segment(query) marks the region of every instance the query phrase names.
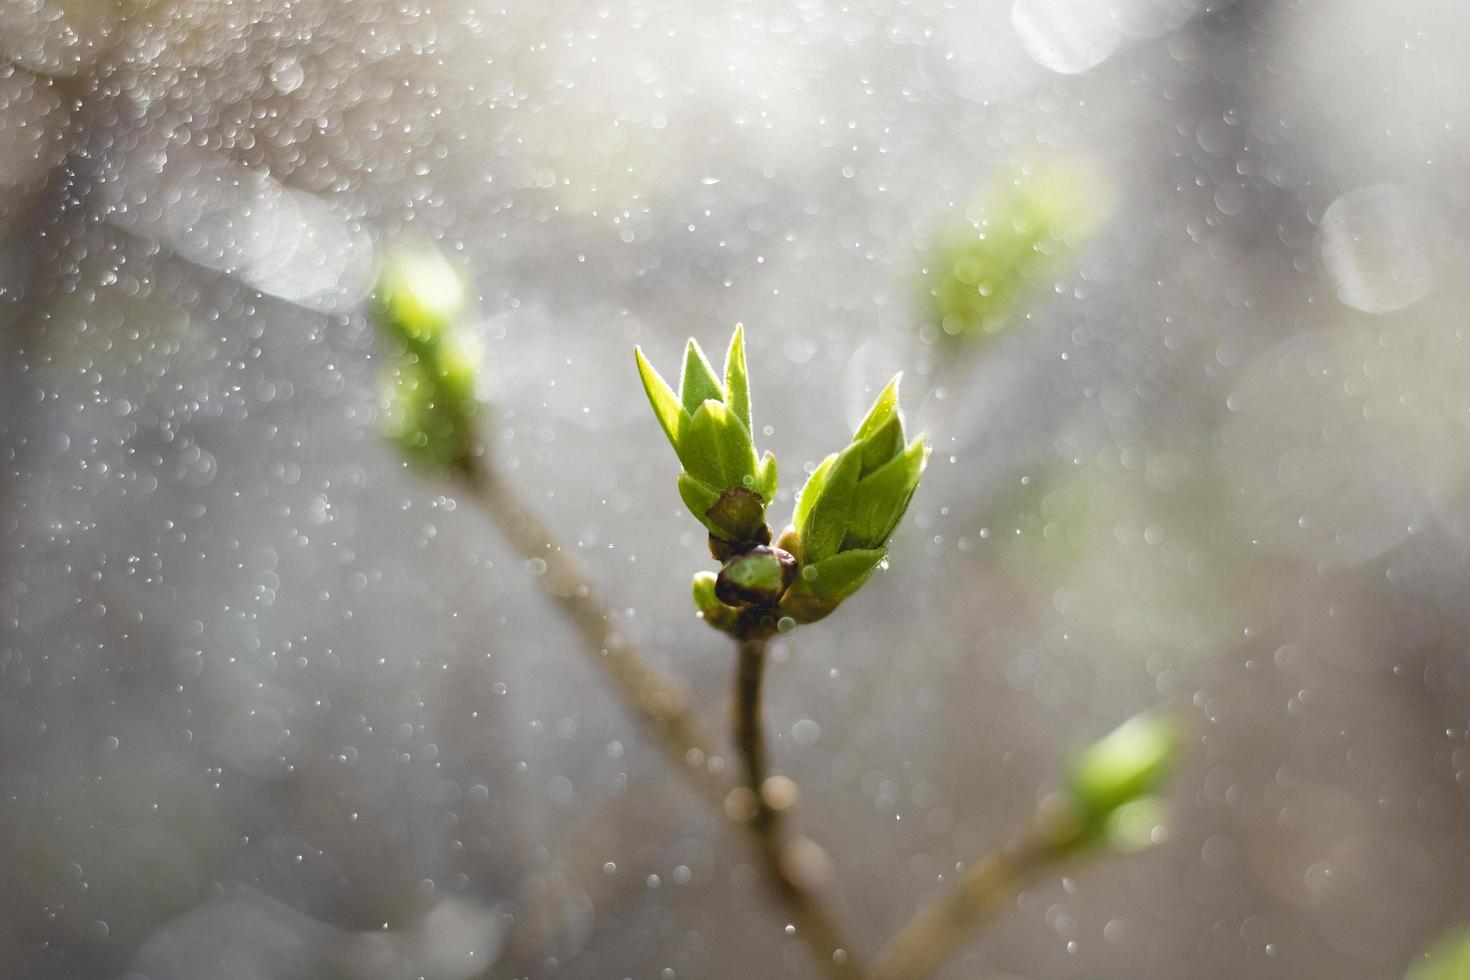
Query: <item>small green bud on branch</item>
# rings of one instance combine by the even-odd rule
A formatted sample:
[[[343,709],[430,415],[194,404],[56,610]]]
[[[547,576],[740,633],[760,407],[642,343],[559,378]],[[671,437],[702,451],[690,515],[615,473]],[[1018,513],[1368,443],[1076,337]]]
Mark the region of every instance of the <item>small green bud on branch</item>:
[[[1149,833],[1162,817],[1163,805],[1157,794],[1176,766],[1182,750],[1180,727],[1176,719],[1166,713],[1151,711],[1134,716],[1080,753],[1069,768],[1065,783],[1066,813],[1051,825],[1061,839],[1074,846],[1102,838],[1117,850],[1132,851],[1149,845]]]
[[[476,357],[457,323],[464,307],[465,289],[461,276],[437,250],[427,249],[394,253],[383,265],[374,294],[373,318],[380,337],[388,348],[384,378],[384,433],[410,461],[430,471],[468,471],[474,451],[475,414],[482,409],[476,394]]]
[[[886,558],[886,545],[915,493],[931,450],[921,435],[907,444],[903,419],[898,406],[899,376],[895,376],[879,395],[846,448],[828,457],[815,469],[799,495],[791,528],[780,539],[794,551],[800,564],[798,579],[782,604],[782,612],[800,623],[814,622],[830,614],[842,601],[859,589]]]
[[[1112,210],[1112,189],[1103,175],[1083,160],[1022,160],[1008,167],[963,215],[958,215],[943,227],[927,257],[922,279],[934,322],[948,336],[974,339],[1002,332],[1027,300],[1061,270],[1069,254],[1079,249],[1090,239]]]
[[[697,342],[691,338],[687,344],[677,395],[637,347],[634,351],[641,380],[655,414],[682,466],[677,488],[688,509],[709,529],[712,552],[734,554],[747,545],[770,543],[770,532],[764,514],[777,489],[776,460],[769,452],[758,460],[751,430],[751,406],[742,328],[737,327],[727,353],[721,382]]]
[[[765,546],[757,546],[727,561],[716,579],[715,595],[719,600],[729,606],[762,609],[775,608],[797,575],[796,559],[786,550]]]
[[[750,430],[750,398],[742,329],[737,327],[729,348],[722,385],[695,341],[689,340],[677,394],[635,348],[635,357],[649,400],[682,465],[678,488],[687,506],[709,530],[712,556],[726,565],[711,588],[699,578],[695,584],[696,605],[707,622],[740,638],[759,636],[824,618],[864,583],[886,558],[886,544],[909,505],[927,461],[930,449],[921,437],[908,442],[898,404],[898,376],[882,390],[846,448],[826,458],[813,472],[798,497],[793,520],[772,547],[765,511],[776,491],[776,462],[768,452],[758,464]]]
[[[1183,748],[1178,721],[1164,712],[1145,712],[1131,719],[1078,755],[1069,769],[1064,790],[1043,802],[1026,833],[1011,845],[973,862],[942,895],[919,909],[894,935],[874,959],[869,976],[876,980],[913,980],[931,972],[1029,878],[1099,842],[1117,851],[1137,851],[1156,842],[1155,831],[1162,821],[1164,803],[1158,794],[1178,760]],[[1441,980],[1437,975],[1409,980]]]

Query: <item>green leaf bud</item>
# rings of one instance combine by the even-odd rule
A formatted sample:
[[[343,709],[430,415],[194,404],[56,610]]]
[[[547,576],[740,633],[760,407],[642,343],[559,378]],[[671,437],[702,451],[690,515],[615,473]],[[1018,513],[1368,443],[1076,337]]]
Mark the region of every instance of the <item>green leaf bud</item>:
[[[1087,243],[1112,211],[1113,188],[1103,174],[1088,162],[1073,158],[1049,160],[1022,160],[1005,169],[963,214],[956,214],[941,227],[927,257],[921,279],[933,322],[948,336],[975,339],[997,334],[1007,328],[1030,298],[1040,293],[1064,269],[1069,256]]]
[[[856,431],[852,442],[864,444],[862,474],[866,475],[881,466],[897,454],[904,441],[903,421],[898,405],[898,389],[902,374],[894,376],[880,393]]]
[[[776,460],[769,452],[758,458],[752,437],[750,396],[742,328],[737,326],[727,352],[722,382],[696,341],[691,339],[686,346],[677,394],[651,365],[640,349],[635,348],[635,357],[641,379],[654,413],[681,463],[679,491],[687,507],[722,544],[715,546],[734,552],[751,543],[769,543],[770,535],[763,512],[777,491]]]
[[[730,559],[723,567],[717,578],[715,593],[720,601],[730,606],[766,609],[775,607],[792,583],[797,573],[796,560],[791,554],[783,550],[766,546],[757,546]]]
[[[392,253],[381,269],[375,291],[375,303],[380,324],[385,330],[398,333],[407,343],[414,340],[431,340],[453,325],[462,312],[465,300],[465,284],[460,274],[438,250],[426,247],[420,249],[402,250]]]
[[[395,252],[382,267],[372,308],[375,327],[389,348],[385,355],[383,428],[386,435],[411,462],[433,471],[463,470],[471,465],[475,446],[476,414],[480,408],[476,392],[476,359],[461,331],[454,329],[464,304],[464,283],[459,274],[437,250]]]
[[[1156,712],[1144,712],[1130,719],[1082,752],[1071,765],[1066,782],[1068,796],[1084,826],[1100,830],[1119,807],[1156,793],[1174,769],[1180,754],[1180,737],[1177,724],[1172,717]]]
[[[711,399],[700,404],[681,437],[677,452],[685,472],[709,486],[722,491],[735,488],[753,489],[758,462],[749,430],[722,402]]]
[[[922,437],[908,442],[899,405],[897,376],[880,392],[847,446],[817,465],[797,499],[792,522],[774,546],[765,511],[777,492],[777,465],[770,452],[758,458],[753,439],[749,382],[742,328],[737,326],[727,351],[723,374],[718,376],[697,342],[687,343],[676,391],[635,347],[635,360],[649,402],[681,465],[677,488],[684,503],[708,530],[711,555],[724,564],[719,575],[695,578],[694,598],[703,618],[738,638],[784,631],[824,618],[861,587],[886,560],[886,546],[911,501],[930,453]]]
[[[743,339],[743,326],[737,324],[726,354],[724,375],[725,379],[724,400],[731,410],[745,425],[748,430],[752,428],[751,403],[746,358]]]
[[[717,629],[734,634],[738,629],[739,611],[721,602],[716,594],[717,577],[714,573],[705,571],[695,574],[692,584],[692,597],[698,613],[704,620]]]
[[[802,557],[804,562],[814,564],[837,553],[847,531],[852,501],[861,470],[862,456],[860,444],[853,444],[837,455],[825,477],[819,493],[806,516],[805,526],[798,524],[798,530],[802,538]]]
[[[830,614],[841,601],[855,592],[884,560],[886,545],[907,509],[927,463],[929,448],[921,436],[905,446],[904,422],[898,406],[899,377],[895,377],[877,397],[846,448],[822,461],[814,470],[797,499],[792,525],[780,538],[800,560],[800,576],[782,603],[781,611],[800,623],[811,622]]]
[[[851,502],[848,526],[842,545],[843,550],[882,547],[891,536],[917,488],[930,451],[921,438],[915,440],[900,454],[893,457],[858,482]]]
[[[697,341],[691,338],[687,342],[680,383],[680,400],[685,411],[692,415],[707,399],[723,403],[725,392]]]
[[[768,544],[770,540],[770,528],[765,524],[763,498],[756,492],[744,487],[737,487],[722,492],[704,512],[705,522],[719,542],[717,548],[730,548],[729,542]]]
[[[846,551],[816,563],[801,566],[794,583],[781,602],[780,611],[800,623],[810,623],[820,620],[834,611],[841,602],[861,587],[886,558],[886,552],[882,548]]]

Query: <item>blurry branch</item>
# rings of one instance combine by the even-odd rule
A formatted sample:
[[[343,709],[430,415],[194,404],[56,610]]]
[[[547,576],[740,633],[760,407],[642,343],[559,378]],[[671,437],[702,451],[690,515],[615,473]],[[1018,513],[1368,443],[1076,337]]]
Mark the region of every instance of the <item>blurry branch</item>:
[[[457,478],[499,530],[583,641],[583,648],[603,670],[648,735],[668,754],[679,772],[716,807],[721,807],[729,788],[706,764],[714,755],[710,742],[688,710],[689,696],[679,683],[656,670],[616,631],[614,614],[598,596],[585,569],[570,550],[562,546],[534,510],[503,477],[482,449],[481,423],[487,412],[475,392],[475,354],[456,325],[463,303],[463,283],[457,271],[438,253],[428,249],[394,256],[385,267],[377,288],[377,321],[385,340],[396,345],[387,374],[385,428],[406,458],[428,472]]]
[[[829,859],[819,846],[808,838],[794,837],[787,832],[783,817],[796,800],[795,784],[785,777],[769,777],[762,713],[762,685],[768,640],[756,637],[739,643],[737,653],[734,734],[746,774],[745,790],[738,804],[743,822],[754,832],[765,869],[799,932],[813,946],[824,969],[834,977],[856,980],[865,976],[851,948],[817,896],[814,879],[826,876]]]
[[[710,551],[722,570],[695,575],[692,597],[702,618],[737,641],[733,734],[746,777],[737,787],[715,766],[711,742],[689,709],[689,695],[680,683],[658,671],[629,644],[574,553],[563,545],[489,459],[479,430],[486,411],[475,391],[474,356],[454,327],[462,302],[462,281],[438,253],[425,252],[390,263],[379,281],[377,318],[385,340],[396,346],[388,362],[385,428],[407,458],[426,470],[458,481],[493,522],[576,632],[643,729],[710,806],[744,829],[791,928],[814,948],[819,966],[836,980],[916,980],[932,971],[1032,873],[1100,846],[1133,851],[1153,842],[1163,806],[1156,794],[1179,756],[1178,726],[1164,714],[1137,715],[1076,757],[1062,791],[1044,803],[1019,843],[976,862],[949,892],[920,909],[882,949],[872,973],[864,969],[817,891],[831,861],[813,841],[789,834],[787,817],[798,793],[790,778],[769,776],[761,700],[768,639],[829,615],[887,561],[887,544],[916,490],[929,453],[923,437],[907,442],[895,378],[879,395],[847,446],[817,465],[797,499],[793,522],[774,540],[764,513],[776,490],[776,459],[754,451],[742,330],[735,330],[721,380],[694,341],[689,341],[677,394],[637,351],[637,363],[651,404],[680,461],[680,496],[709,532]]]
[[[1000,905],[1003,900],[1018,890],[1027,877],[1051,864],[1058,856],[1040,841],[1027,838],[1015,846],[986,856],[971,866],[948,893],[922,907],[883,947],[874,961],[871,975],[874,980],[910,980],[930,974],[952,953],[966,942]]]
[[[781,833],[756,774],[764,772],[764,748],[747,757],[747,786],[735,787],[703,764],[714,755],[707,736],[688,708],[689,697],[681,684],[654,668],[615,630],[611,612],[597,596],[579,562],[556,539],[525,501],[481,456],[474,456],[462,475],[464,485],[515,551],[538,571],[537,583],[577,630],[588,653],[593,655],[614,684],[626,707],[641,721],[644,732],[664,750],[673,765],[710,805],[748,832],[761,864],[798,935],[812,945],[823,968],[838,980],[860,978],[864,975],[851,961],[851,949],[811,882],[800,856],[820,854],[811,841],[787,841]],[[754,663],[754,676],[748,684],[743,665],[736,715],[749,723],[737,726],[739,748],[763,744],[759,711],[760,667],[764,659],[764,641],[756,640],[753,660],[742,656],[742,665]]]
[[[376,296],[378,324],[387,338],[398,346],[387,377],[386,431],[407,458],[424,469],[457,479],[493,522],[582,640],[583,649],[598,663],[648,737],[664,750],[674,767],[711,807],[745,829],[791,925],[816,949],[818,961],[837,980],[861,978],[864,974],[849,961],[850,948],[794,858],[802,843],[789,844],[776,834],[771,809],[760,801],[763,749],[747,759],[751,785],[736,787],[707,764],[718,755],[689,708],[689,695],[680,683],[657,670],[617,631],[615,616],[598,595],[586,570],[489,459],[478,428],[485,411],[474,390],[474,355],[452,327],[463,301],[463,285],[457,274],[437,252],[426,251],[398,256],[385,267]],[[740,748],[762,745],[759,720],[760,667],[764,659],[764,642],[754,641],[754,682],[741,688],[739,715],[751,722]],[[769,478],[774,481],[774,460],[769,461]]]
[[[1164,804],[1156,794],[1170,774],[1180,753],[1179,725],[1167,714],[1146,713],[1137,715],[1081,753],[1070,768],[1065,789],[1044,802],[1019,842],[976,861],[948,892],[924,906],[898,930],[878,954],[871,973],[872,980],[915,980],[931,973],[1031,877],[1063,860],[1081,856],[1101,846],[1126,853],[1152,846],[1164,814]]]
[[[663,749],[678,770],[712,805],[720,807],[732,786],[709,770],[706,761],[717,755],[710,740],[689,709],[689,695],[681,684],[654,668],[617,630],[612,612],[596,593],[581,563],[557,540],[533,510],[483,456],[473,456],[463,475],[463,484],[517,554],[532,568],[538,585],[580,635],[584,649],[606,673],[627,708],[641,721],[644,733]]]
[[[737,652],[734,731],[736,746],[741,755],[746,774],[746,787],[751,793],[748,803],[753,811],[751,822],[769,839],[779,819],[779,811],[763,790],[768,770],[761,702],[767,643],[765,639],[751,639],[740,643]]]

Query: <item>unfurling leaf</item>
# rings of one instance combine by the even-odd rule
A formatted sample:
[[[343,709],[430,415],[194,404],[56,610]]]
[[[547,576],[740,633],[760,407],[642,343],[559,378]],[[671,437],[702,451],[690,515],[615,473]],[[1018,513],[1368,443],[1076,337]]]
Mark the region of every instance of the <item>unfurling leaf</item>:
[[[751,545],[769,543],[771,533],[765,522],[765,510],[777,491],[776,459],[768,453],[758,458],[752,437],[750,394],[742,328],[736,327],[726,357],[722,383],[697,342],[691,339],[686,346],[677,395],[638,348],[634,348],[637,367],[654,413],[680,461],[679,491],[687,507],[710,531],[712,550],[729,554]]]

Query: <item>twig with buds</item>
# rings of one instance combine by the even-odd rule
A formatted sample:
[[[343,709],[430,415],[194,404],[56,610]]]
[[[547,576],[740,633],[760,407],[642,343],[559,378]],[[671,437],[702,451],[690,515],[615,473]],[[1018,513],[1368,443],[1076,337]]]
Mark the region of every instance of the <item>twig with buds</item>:
[[[790,829],[796,786],[788,777],[770,775],[761,709],[768,640],[829,616],[886,562],[888,544],[918,485],[930,451],[922,437],[908,441],[898,403],[898,377],[882,390],[847,446],[822,460],[798,495],[792,521],[775,537],[765,515],[777,491],[776,459],[755,452],[743,331],[737,326],[720,377],[692,339],[686,349],[677,393],[636,350],[637,367],[653,409],[681,464],[679,495],[708,532],[709,551],[721,570],[695,574],[692,593],[700,617],[736,641],[733,741],[743,763],[744,784],[736,784],[716,765],[712,743],[692,714],[684,687],[656,669],[628,643],[579,562],[492,464],[479,433],[485,409],[474,392],[474,354],[453,327],[463,301],[463,282],[439,255],[421,252],[388,265],[376,296],[377,319],[390,349],[386,430],[408,459],[430,472],[458,480],[529,566],[647,734],[706,801],[745,830],[790,926],[812,947],[823,970],[838,980],[916,980],[936,968],[1028,876],[1101,843],[1122,851],[1150,843],[1160,815],[1157,792],[1179,753],[1175,725],[1162,715],[1139,715],[1082,753],[1069,771],[1066,788],[1042,807],[1019,842],[972,865],[950,892],[920,909],[891,939],[868,971],[841,932],[820,887],[829,861],[819,846]]]

